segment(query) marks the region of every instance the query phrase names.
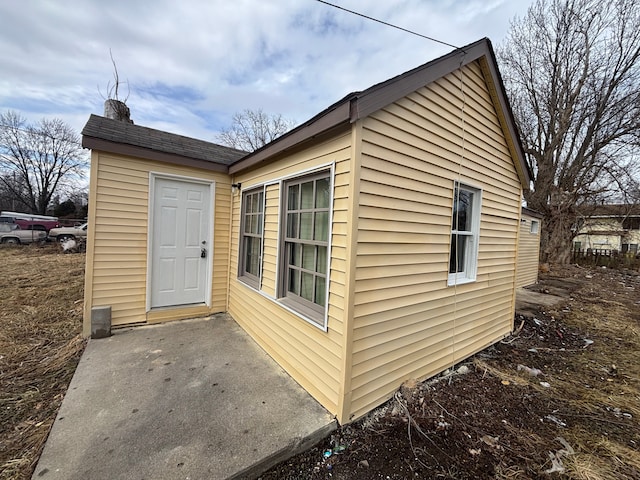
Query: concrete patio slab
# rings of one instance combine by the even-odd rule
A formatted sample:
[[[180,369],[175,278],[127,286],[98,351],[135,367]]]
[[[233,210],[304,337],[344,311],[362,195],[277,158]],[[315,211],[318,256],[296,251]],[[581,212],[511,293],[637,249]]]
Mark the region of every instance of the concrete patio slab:
[[[516,293],[516,300],[515,313],[528,317],[533,317],[540,307],[551,307],[565,300],[563,296],[548,294],[522,288],[517,288]]]
[[[82,357],[64,400],[33,476],[36,480],[111,479],[207,479],[254,478],[271,466],[313,445],[337,427],[335,419],[287,374],[225,313],[208,318],[117,330],[110,338],[90,341]]]

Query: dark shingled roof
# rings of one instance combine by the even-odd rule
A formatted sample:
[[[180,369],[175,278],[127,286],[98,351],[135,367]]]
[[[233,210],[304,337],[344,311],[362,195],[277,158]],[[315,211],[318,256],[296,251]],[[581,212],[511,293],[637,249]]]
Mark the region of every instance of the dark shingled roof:
[[[156,152],[160,152],[174,156],[203,161],[226,166],[245,156],[247,152],[223,146],[209,142],[132,124],[99,116],[92,114],[82,132],[83,138],[82,143],[84,147],[104,149],[106,142],[123,145],[128,145]]]
[[[636,217],[640,216],[640,205],[636,204],[603,204],[599,205],[582,205],[576,208],[579,215],[587,218],[592,217],[615,217],[617,218]]]
[[[539,212],[526,207],[521,207],[521,209],[522,213],[523,213],[536,218],[543,218],[544,216],[543,214]]]

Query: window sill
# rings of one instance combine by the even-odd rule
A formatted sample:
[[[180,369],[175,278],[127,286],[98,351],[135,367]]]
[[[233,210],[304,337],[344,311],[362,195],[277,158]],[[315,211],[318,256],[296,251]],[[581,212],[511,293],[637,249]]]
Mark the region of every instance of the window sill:
[[[259,290],[260,280],[260,279],[248,276],[244,275],[246,276],[239,276],[237,277],[238,281],[255,290]]]
[[[284,297],[277,300],[279,303],[290,311],[309,323],[325,331],[326,331],[326,326],[325,313],[318,312],[299,303],[289,298]]]
[[[476,278],[475,277],[471,278],[465,277],[460,278],[459,276],[458,278],[451,276],[449,276],[447,285],[450,286],[454,286],[466,284],[475,282]]]

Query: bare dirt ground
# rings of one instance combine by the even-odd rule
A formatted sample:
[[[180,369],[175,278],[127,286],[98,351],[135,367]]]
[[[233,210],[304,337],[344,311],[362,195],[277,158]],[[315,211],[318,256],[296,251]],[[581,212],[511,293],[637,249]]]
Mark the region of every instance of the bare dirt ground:
[[[2,270],[0,277],[0,378],[0,479],[29,479],[37,461],[84,347],[84,343],[80,336],[81,326],[85,254],[62,254],[57,244],[44,247],[30,246],[0,247],[0,262]]]
[[[517,333],[454,368],[453,373],[423,383],[407,382],[387,404],[356,423],[345,426],[314,448],[264,473],[262,479],[407,479],[414,478],[487,479],[563,478],[574,479],[640,479],[640,276],[639,272],[571,267],[555,268],[543,276],[536,290],[565,297],[556,307],[530,308],[516,319]],[[43,248],[0,248],[4,273],[0,278],[0,479],[29,479],[85,344],[80,337],[83,288],[84,254],[61,254],[55,245]]]
[[[516,316],[516,333],[458,366],[452,373],[423,383],[407,382],[388,403],[360,421],[343,427],[316,447],[275,467],[262,476],[262,480],[285,479],[494,479],[640,479],[640,276],[639,272],[570,267],[552,268],[534,289],[547,294],[561,295],[565,299],[553,307],[527,309],[525,315]]]

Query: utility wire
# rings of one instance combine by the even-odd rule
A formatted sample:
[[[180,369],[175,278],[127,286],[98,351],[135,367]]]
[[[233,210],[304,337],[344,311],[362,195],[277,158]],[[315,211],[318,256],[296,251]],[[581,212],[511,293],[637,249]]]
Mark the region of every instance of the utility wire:
[[[431,41],[445,45],[451,47],[455,49],[459,49],[460,47],[451,44],[416,32],[369,16],[363,14],[328,2],[324,0],[315,0],[324,4],[347,12],[382,24],[403,31],[423,38]]]

